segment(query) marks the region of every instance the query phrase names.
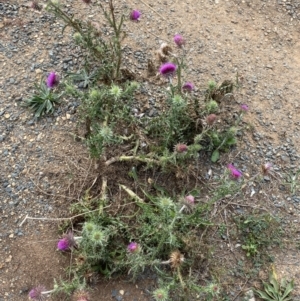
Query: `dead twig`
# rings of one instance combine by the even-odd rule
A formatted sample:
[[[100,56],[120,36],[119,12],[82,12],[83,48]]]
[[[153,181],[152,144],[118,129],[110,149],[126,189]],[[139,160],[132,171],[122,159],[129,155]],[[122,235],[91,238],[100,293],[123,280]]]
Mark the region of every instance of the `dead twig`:
[[[74,197],[70,197],[65,195],[55,194],[48,193],[42,189],[34,182],[32,178],[28,175],[28,176],[36,188],[41,192],[46,195],[56,197],[60,197],[72,200],[78,200]]]
[[[92,213],[93,212],[99,211],[99,209],[95,209],[84,213],[75,215],[70,217],[60,218],[56,218],[38,217],[31,217],[27,214],[23,220],[20,224],[19,227],[20,227],[24,224],[26,220],[31,219],[29,220],[34,220],[51,221],[58,221],[71,220],[77,217]],[[110,205],[103,208],[104,209],[109,208],[110,206]]]

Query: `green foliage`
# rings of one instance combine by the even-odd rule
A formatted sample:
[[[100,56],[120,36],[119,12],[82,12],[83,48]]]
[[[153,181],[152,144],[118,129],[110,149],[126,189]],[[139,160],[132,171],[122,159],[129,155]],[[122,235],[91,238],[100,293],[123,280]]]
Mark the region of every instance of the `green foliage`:
[[[142,202],[140,198],[137,198],[135,213],[128,216],[111,215],[104,212],[102,216],[93,216],[83,224],[82,231],[82,237],[79,244],[78,254],[84,258],[84,264],[79,268],[84,270],[95,269],[107,275],[127,269],[135,276],[141,272],[147,267],[155,266],[160,269],[161,262],[169,257],[174,250],[181,250],[188,252],[185,241],[188,239],[189,234],[197,229],[210,224],[206,219],[206,206],[197,205],[191,207],[192,211],[186,213],[185,209],[187,205],[179,200],[175,201],[169,197],[163,196],[154,197],[147,194],[148,202]],[[139,252],[133,254],[126,252],[126,245],[131,241],[138,241],[140,247]]]
[[[58,295],[61,293],[65,294],[66,295],[71,296],[75,291],[80,290],[84,290],[86,287],[86,281],[83,279],[82,281],[76,274],[72,279],[72,281],[65,281],[61,279],[58,280],[54,279],[54,288],[52,292],[53,295]]]
[[[106,147],[111,147],[129,139],[128,133],[132,124],[137,121],[133,117],[131,110],[134,91],[139,87],[137,83],[133,82],[129,82],[120,86],[114,85],[111,87],[104,85],[98,88],[93,88],[78,95],[81,99],[82,103],[80,108],[80,112],[83,121],[86,125],[86,129],[87,143],[93,156],[98,157],[103,153]]]
[[[295,172],[297,173],[291,174],[293,173],[288,174],[286,178],[287,178],[285,183],[283,184],[289,187],[291,193],[294,194],[299,190],[300,186],[299,179],[300,169]]]
[[[42,116],[46,114],[50,114],[54,112],[55,105],[59,103],[61,98],[64,93],[65,92],[63,92],[59,94],[55,93],[51,88],[50,90],[42,80],[39,85],[35,83],[35,94],[29,98],[25,100],[22,106],[27,107],[28,107],[33,111],[36,118],[40,118]]]
[[[263,282],[264,290],[254,290],[255,293],[262,299],[268,301],[286,301],[293,300],[291,294],[294,288],[294,282],[293,280],[289,282],[284,279],[283,279],[279,282],[275,271],[274,268],[273,269],[269,276],[269,282]]]
[[[242,247],[246,252],[247,256],[253,256],[251,257],[260,256],[266,254],[267,247],[276,244],[280,244],[281,229],[279,220],[269,214],[253,214],[255,215],[244,216],[240,216],[235,218],[240,234],[243,243]]]

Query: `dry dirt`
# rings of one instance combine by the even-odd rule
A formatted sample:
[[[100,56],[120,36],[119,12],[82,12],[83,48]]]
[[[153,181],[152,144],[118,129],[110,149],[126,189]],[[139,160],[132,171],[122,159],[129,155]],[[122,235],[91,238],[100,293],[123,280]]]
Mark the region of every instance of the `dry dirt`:
[[[245,118],[261,136],[261,141],[270,143],[273,147],[293,143],[297,155],[300,147],[298,113],[300,109],[298,102],[299,88],[299,69],[300,65],[299,48],[300,23],[287,12],[286,1],[263,0],[243,1],[208,0],[186,1],[173,0],[149,1],[124,1],[117,3],[118,8],[135,8],[141,10],[142,16],[139,23],[126,22],[126,27],[130,33],[124,42],[150,59],[163,40],[171,42],[175,32],[185,36],[188,51],[187,60],[189,71],[185,77],[194,82],[199,91],[205,89],[207,82],[212,79],[218,82],[228,78],[234,78],[237,73],[244,78],[244,85],[236,97],[238,103],[248,103],[251,112]],[[81,173],[86,174],[90,167],[86,149],[67,134],[75,130],[75,119],[63,113],[55,118],[32,125],[27,123],[33,118],[28,112],[18,106],[18,98],[28,96],[29,85],[51,69],[29,73],[33,53],[38,55],[38,62],[49,60],[47,43],[53,45],[58,38],[65,47],[69,42],[69,36],[62,37],[56,32],[51,35],[51,25],[46,24],[31,34],[31,42],[21,46],[17,56],[9,57],[4,50],[0,55],[1,71],[0,108],[1,131],[8,133],[0,143],[1,165],[1,183],[9,182],[7,187],[14,187],[14,181],[11,177],[11,168],[25,160],[16,182],[21,178],[33,184],[31,188],[21,190],[18,198],[30,200],[22,204],[22,210],[15,209],[14,199],[1,185],[0,193],[0,300],[17,301],[27,300],[27,294],[31,287],[41,283],[50,289],[54,279],[64,275],[64,269],[70,262],[71,258],[56,251],[56,243],[58,238],[57,221],[30,220],[19,226],[25,215],[56,218],[70,216],[69,207],[77,187],[73,186],[72,179]],[[112,290],[124,290],[123,300],[148,300],[144,290],[153,285],[149,281],[131,284],[124,280],[103,281],[98,279],[92,282],[92,301],[115,300],[112,296]],[[279,274],[295,279],[296,286],[295,300],[300,300],[300,274],[299,250],[292,248],[277,251],[275,265]],[[19,9],[17,18],[13,16],[4,17],[19,20],[26,24],[32,24],[40,14],[28,9],[24,0],[10,0],[9,4],[16,5]],[[2,14],[0,22],[0,45],[7,45],[14,39],[12,33],[18,26],[21,31],[27,29],[20,23],[6,23]],[[91,19],[101,18],[94,10],[93,6],[87,6],[79,0],[60,1]],[[249,134],[241,140],[240,151],[249,157],[249,163],[253,164],[258,153],[250,152],[247,143],[257,144]],[[291,221],[296,229],[300,220],[298,208],[289,203],[285,209],[291,212]],[[299,161],[287,162],[280,156],[274,155],[273,165],[288,166],[282,170],[288,170],[290,164],[299,169]],[[137,73],[146,74],[146,62],[140,63],[133,55],[127,58],[136,68]],[[61,191],[61,182],[68,183],[69,191]],[[295,6],[294,15],[300,13],[300,9]],[[233,294],[231,300],[238,300],[239,296]],[[15,78],[15,83],[8,82],[8,78]],[[19,145],[16,151],[11,151],[15,144]],[[268,191],[267,199],[274,191]],[[249,287],[241,284],[240,289]],[[39,154],[48,160],[41,160]],[[86,184],[83,178],[82,187]]]

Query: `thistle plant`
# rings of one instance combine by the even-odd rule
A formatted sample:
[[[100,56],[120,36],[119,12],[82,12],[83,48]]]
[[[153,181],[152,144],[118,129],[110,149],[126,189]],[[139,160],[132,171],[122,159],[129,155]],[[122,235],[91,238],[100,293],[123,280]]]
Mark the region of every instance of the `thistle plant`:
[[[235,144],[239,122],[220,126],[220,100],[227,93],[231,93],[233,87],[230,81],[217,86],[215,82],[210,82],[203,102],[196,97],[194,83],[184,79],[186,39],[178,34],[173,37],[179,56],[166,44],[161,45],[159,56],[162,63],[159,70],[161,76],[168,85],[162,105],[163,109],[154,118],[139,114],[136,103],[140,99],[134,96],[140,85],[136,82],[126,82],[122,74],[122,49],[121,44],[124,37],[123,26],[125,16],[116,13],[112,0],[95,2],[99,6],[113,33],[104,36],[98,22],[79,20],[65,12],[56,1],[48,1],[47,9],[73,29],[74,43],[84,51],[85,62],[84,69],[68,76],[65,85],[66,94],[80,101],[79,114],[80,123],[85,125],[85,133],[82,139],[89,148],[92,156],[97,159],[103,159],[104,171],[115,162],[139,162],[156,171],[157,167],[162,171],[178,176],[188,165],[192,166],[202,153],[206,151],[212,153],[212,161],[217,162],[222,151],[227,151]],[[116,273],[128,272],[134,278],[146,268],[154,269],[160,277],[162,283],[153,293],[154,300],[170,300],[172,294],[178,294],[187,300],[190,292],[200,292],[212,299],[218,295],[219,291],[215,282],[203,288],[196,285],[191,274],[186,271],[192,269],[194,249],[190,247],[191,242],[197,244],[197,250],[202,247],[198,232],[211,225],[208,213],[211,205],[221,197],[237,190],[238,181],[229,181],[229,179],[238,180],[243,174],[231,163],[227,167],[227,175],[208,203],[202,203],[195,201],[195,194],[183,188],[180,194],[176,191],[168,192],[153,184],[138,185],[138,171],[131,164],[131,176],[135,179],[136,189],[117,182],[121,194],[126,194],[116,200],[106,192],[109,181],[103,176],[102,191],[88,206],[76,206],[86,213],[85,220],[75,229],[81,234],[76,238],[73,232],[66,232],[56,245],[59,251],[71,251],[76,260],[71,269],[75,279],[69,285],[63,282],[55,286],[56,291],[62,291],[69,295],[74,294],[75,301],[87,301],[89,297],[85,289],[80,284],[86,274],[101,273],[109,277]],[[36,115],[52,112],[53,106],[58,98],[54,92],[59,82],[56,73],[51,73],[43,86],[38,98],[27,102],[34,107],[39,104]],[[132,22],[140,22],[141,12],[134,8],[128,17]],[[30,294],[39,301],[47,293],[42,286]],[[126,201],[126,197],[131,198],[131,203],[119,206],[118,202]],[[245,104],[241,108],[240,118],[248,109]],[[108,201],[113,210],[103,210]],[[264,172],[268,172],[270,166],[264,166]],[[83,0],[87,5],[93,2],[89,0]],[[151,185],[151,193],[147,189]],[[114,157],[107,158],[112,153]]]
[[[74,35],[74,39],[76,43],[85,49],[91,54],[93,59],[98,63],[99,72],[103,79],[109,82],[120,79],[120,70],[122,62],[122,53],[121,42],[125,36],[122,28],[125,18],[123,14],[118,21],[115,11],[113,0],[108,0],[108,9],[103,5],[101,1],[95,2],[101,9],[109,25],[113,30],[114,33],[112,37],[108,39],[103,38],[99,29],[97,22],[87,22],[76,19],[72,16],[65,13],[57,2],[53,1],[48,1],[47,6],[47,10],[52,13],[58,18],[64,21],[65,27],[70,26],[75,31]],[[134,12],[134,18],[138,19],[137,15],[138,11]]]
[[[40,118],[44,115],[53,113],[57,104],[60,103],[60,99],[65,92],[61,92],[60,94],[53,92],[56,90],[54,89],[58,84],[59,82],[57,74],[53,72],[51,72],[48,77],[46,81],[41,80],[40,84],[35,83],[34,85],[35,89],[35,93],[29,98],[25,100],[22,106],[28,107],[33,111],[36,118]]]
[[[68,296],[73,296],[73,300],[78,301],[89,301],[89,295],[86,289],[86,283],[84,279],[83,280],[76,276],[70,281],[64,281],[62,280],[58,281],[54,280],[54,285],[52,290],[47,291],[43,285],[39,285],[31,289],[28,294],[29,300],[39,301],[43,301],[48,299],[47,297],[55,295],[59,293],[62,293]]]

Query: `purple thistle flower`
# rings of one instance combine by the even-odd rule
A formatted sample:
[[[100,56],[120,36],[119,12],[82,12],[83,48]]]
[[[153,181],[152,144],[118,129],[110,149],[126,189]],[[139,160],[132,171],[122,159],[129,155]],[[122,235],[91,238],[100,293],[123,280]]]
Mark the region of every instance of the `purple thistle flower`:
[[[235,179],[239,179],[242,175],[242,174],[239,170],[235,168],[233,164],[228,164],[227,168],[230,170],[231,174],[231,176]]]
[[[59,79],[56,73],[54,72],[52,72],[48,75],[46,83],[48,88],[52,88],[59,83]]]
[[[138,21],[141,15],[141,12],[137,10],[133,10],[130,14],[130,19],[134,21]]]
[[[58,241],[57,246],[58,250],[63,251],[69,250],[70,249],[75,246],[76,246],[76,242],[74,238],[74,236],[72,232],[67,232],[69,233],[65,234],[63,238]]]
[[[69,249],[69,244],[67,239],[65,238],[61,239],[58,241],[57,247],[60,251],[64,251]]]
[[[241,104],[240,107],[242,111],[248,111],[249,110],[249,106],[245,104]]]
[[[178,47],[182,47],[185,43],[185,42],[182,36],[178,34],[177,33],[174,37],[174,41],[175,43]]]
[[[186,201],[191,204],[194,204],[195,200],[194,196],[190,195],[187,195],[185,198]]]
[[[41,301],[44,299],[43,292],[45,292],[45,287],[40,285],[36,287],[31,290],[30,290],[29,294],[29,298],[32,300]]]
[[[161,66],[159,70],[160,74],[167,78],[170,77],[174,76],[175,72],[176,72],[177,66],[175,64],[168,62],[162,65]]]
[[[139,246],[136,242],[132,242],[127,246],[127,250],[131,253],[136,253],[138,251],[139,247]]]
[[[182,90],[188,92],[192,92],[190,91],[194,90],[194,84],[190,82],[186,82],[182,87]]]

